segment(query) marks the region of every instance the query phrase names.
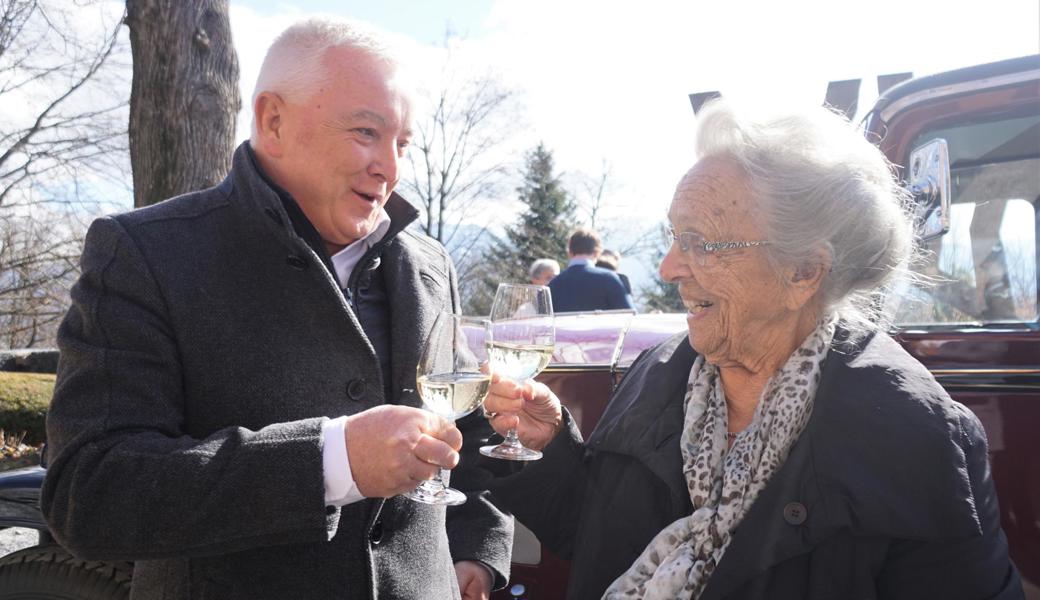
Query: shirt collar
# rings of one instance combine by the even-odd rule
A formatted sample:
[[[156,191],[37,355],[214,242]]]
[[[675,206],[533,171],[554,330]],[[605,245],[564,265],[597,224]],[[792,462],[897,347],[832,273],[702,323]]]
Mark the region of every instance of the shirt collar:
[[[568,267],[576,265],[594,265],[594,261],[591,257],[582,255],[584,256],[576,256],[570,259],[568,263]]]
[[[333,255],[331,257],[335,273],[341,287],[345,288],[354,269],[360,260],[370,248],[383,239],[390,228],[391,222],[390,217],[384,208],[380,210],[374,228],[364,237],[352,243]]]

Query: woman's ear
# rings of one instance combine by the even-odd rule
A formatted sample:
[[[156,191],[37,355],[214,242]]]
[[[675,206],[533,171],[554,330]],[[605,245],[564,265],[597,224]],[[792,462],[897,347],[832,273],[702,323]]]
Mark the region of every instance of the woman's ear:
[[[820,288],[825,277],[829,273],[831,265],[831,257],[829,252],[819,249],[801,263],[785,269],[786,299],[785,303],[789,309],[794,310],[800,309],[810,302],[816,295]]]
[[[257,150],[271,157],[280,158],[284,151],[284,145],[286,133],[284,129],[284,115],[286,107],[284,101],[276,94],[272,92],[262,92],[256,98],[254,104],[254,115],[257,138],[256,142],[261,146]]]

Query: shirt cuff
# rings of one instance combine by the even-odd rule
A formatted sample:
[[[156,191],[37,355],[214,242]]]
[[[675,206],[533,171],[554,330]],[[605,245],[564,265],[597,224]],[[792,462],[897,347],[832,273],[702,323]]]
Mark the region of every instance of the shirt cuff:
[[[322,426],[322,438],[323,468],[325,495],[325,504],[329,506],[342,506],[365,499],[353,478],[346,446],[346,415],[325,421]]]

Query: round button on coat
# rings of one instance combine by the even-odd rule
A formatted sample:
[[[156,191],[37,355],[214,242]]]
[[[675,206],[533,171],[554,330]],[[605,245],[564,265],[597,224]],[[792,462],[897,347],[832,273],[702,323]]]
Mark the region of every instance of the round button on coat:
[[[795,525],[801,525],[806,521],[808,511],[804,504],[797,502],[792,502],[785,505],[783,512],[784,519],[788,524]]]
[[[357,378],[349,381],[347,387],[347,394],[351,400],[358,401],[363,397],[366,387],[364,379]]]
[[[373,545],[378,545],[381,541],[383,534],[383,525],[381,521],[376,521],[370,533],[370,540]]]

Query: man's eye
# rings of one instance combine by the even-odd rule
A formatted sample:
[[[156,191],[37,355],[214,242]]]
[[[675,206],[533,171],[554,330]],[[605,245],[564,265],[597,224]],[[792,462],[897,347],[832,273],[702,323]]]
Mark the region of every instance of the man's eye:
[[[371,128],[355,128],[354,131],[360,135],[365,137],[372,138],[376,137],[376,133],[375,129]]]

